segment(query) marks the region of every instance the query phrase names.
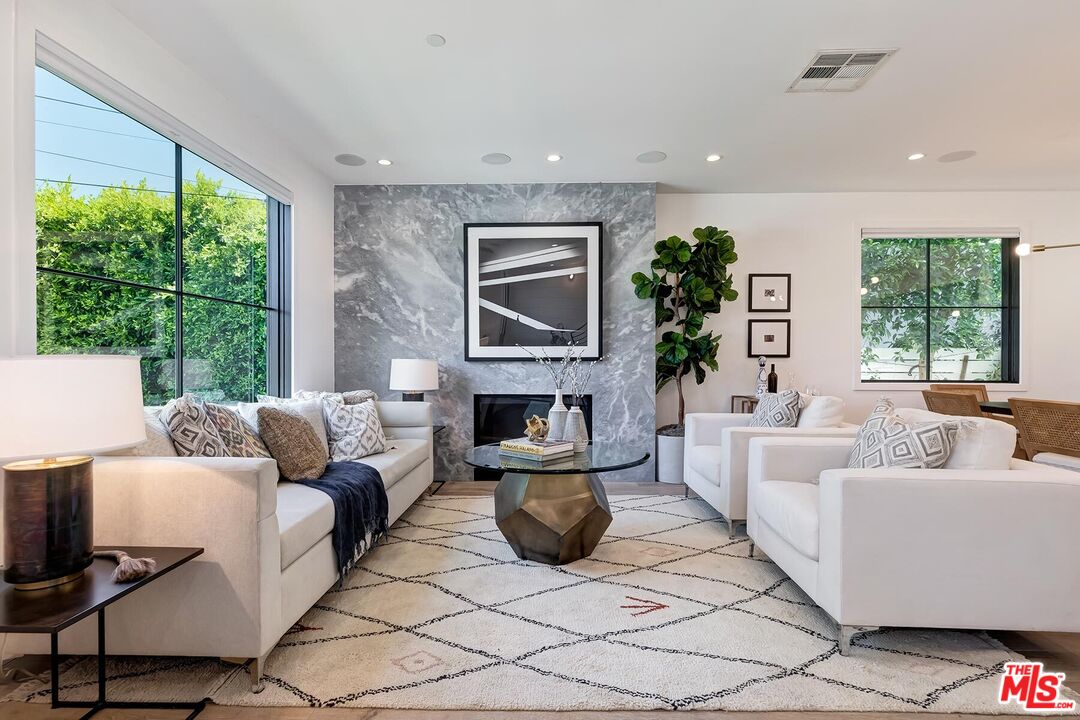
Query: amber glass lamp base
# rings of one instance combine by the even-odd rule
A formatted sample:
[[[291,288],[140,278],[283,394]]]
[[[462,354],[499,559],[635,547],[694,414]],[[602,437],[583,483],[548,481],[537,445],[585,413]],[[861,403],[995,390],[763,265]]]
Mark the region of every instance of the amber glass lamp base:
[[[76,580],[93,561],[93,532],[92,457],[75,456],[12,463],[4,467],[4,514],[5,560],[4,581],[21,590],[40,590]]]

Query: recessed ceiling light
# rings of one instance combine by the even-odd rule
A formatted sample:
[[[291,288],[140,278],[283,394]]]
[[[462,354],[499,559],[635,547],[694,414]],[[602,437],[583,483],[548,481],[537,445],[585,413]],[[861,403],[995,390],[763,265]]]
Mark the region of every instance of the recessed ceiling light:
[[[960,150],[944,154],[937,158],[937,162],[946,163],[957,162],[967,160],[973,157],[977,154],[976,151],[970,150]]]
[[[706,162],[716,162],[722,159],[722,156],[719,154],[711,154],[706,157]]]
[[[488,153],[481,157],[481,161],[487,164],[496,165],[503,165],[511,162],[511,157],[504,153],[499,153]]]
[[[382,166],[389,166],[393,164],[391,160],[387,159],[380,159],[376,162]]]
[[[361,166],[366,164],[366,160],[362,157],[358,155],[349,153],[343,153],[335,156],[334,158],[337,163],[347,166]]]
[[[562,159],[562,155],[552,153],[552,154],[547,155],[546,159],[550,162],[557,162]]]
[[[913,161],[923,159],[926,155],[923,153],[914,153],[908,156],[908,160]]]
[[[426,39],[427,44],[432,47],[441,47],[446,44],[446,40],[444,36],[437,34],[428,34]]]
[[[655,151],[648,151],[640,154],[635,158],[639,162],[649,164],[658,163],[663,161],[667,158],[667,154],[661,151],[653,150]]]

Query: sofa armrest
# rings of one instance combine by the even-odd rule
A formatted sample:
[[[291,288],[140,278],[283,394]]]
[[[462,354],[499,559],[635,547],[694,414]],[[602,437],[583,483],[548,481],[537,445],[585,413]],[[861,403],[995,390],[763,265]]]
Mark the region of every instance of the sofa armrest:
[[[727,488],[731,518],[746,519],[750,445],[755,438],[853,438],[856,432],[855,428],[743,427],[729,427],[722,430],[720,477],[721,488]],[[846,465],[846,456],[840,461],[840,466]],[[832,461],[832,454],[826,456]],[[808,479],[817,478],[815,474]]]
[[[1080,631],[1080,606],[1073,601],[1080,593],[1080,573],[1075,572],[1075,548],[1080,546],[1080,475],[1032,470],[932,470],[886,469],[828,469],[820,475],[818,603],[842,624],[1030,630]]]
[[[233,518],[238,511],[250,515],[257,522],[275,514],[277,507],[277,487],[280,477],[276,461],[266,458],[130,457],[97,457],[94,462],[96,505],[113,503],[166,506],[172,499],[184,505],[206,501],[220,507],[216,514]],[[172,511],[183,510],[173,506]]]
[[[131,616],[152,621],[181,655],[205,652],[205,636],[210,632],[223,653],[238,657],[259,657],[280,638],[281,606],[280,530],[276,512],[279,474],[275,460],[259,458],[109,457],[95,459],[94,497],[94,533],[96,545],[202,546],[204,554],[141,592]]]
[[[685,416],[685,436],[684,445],[687,449],[699,445],[720,445],[722,441],[722,433],[725,428],[736,427],[745,427],[753,415],[744,413],[690,413]]]
[[[377,406],[380,419],[387,437],[396,438],[432,439],[433,417],[433,404],[426,402],[396,401],[378,401]]]

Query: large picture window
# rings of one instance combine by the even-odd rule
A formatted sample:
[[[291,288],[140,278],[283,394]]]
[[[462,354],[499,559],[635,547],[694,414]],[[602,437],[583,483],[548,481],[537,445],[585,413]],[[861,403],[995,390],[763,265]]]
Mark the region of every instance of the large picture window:
[[[861,246],[861,381],[918,382],[937,381],[991,383],[1019,382],[1019,265],[1015,250],[1019,238],[1003,236],[934,236],[864,235]]]
[[[40,66],[36,70],[37,351],[41,354],[84,353],[124,353],[140,355],[146,404],[159,404],[186,391],[223,402],[252,400],[257,393],[285,393],[288,345],[283,329],[285,321],[289,207],[106,104]]]

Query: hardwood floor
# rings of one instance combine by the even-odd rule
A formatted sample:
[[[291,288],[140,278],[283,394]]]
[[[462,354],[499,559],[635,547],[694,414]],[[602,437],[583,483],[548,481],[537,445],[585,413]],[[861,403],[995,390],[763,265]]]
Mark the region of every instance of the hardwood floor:
[[[671,711],[553,712],[499,711],[416,711],[369,709],[262,708],[209,706],[198,718],[208,720],[632,720],[670,720],[675,716]],[[992,634],[1008,646],[1032,660],[1042,661],[1048,670],[1066,673],[1068,686],[1080,693],[1080,634],[999,632]],[[736,717],[740,720],[909,720],[914,713],[874,713],[776,712],[729,713],[717,711],[686,711],[677,715],[691,715],[697,720]],[[51,710],[44,704],[3,703],[0,707],[0,718],[7,720],[62,720],[81,717],[83,711],[75,709]],[[609,495],[642,494],[682,495],[684,486],[655,483],[634,483],[606,482],[605,486]],[[436,482],[428,493],[443,496],[484,496],[494,493],[495,482]],[[116,710],[99,713],[93,717],[103,720],[169,720],[186,717],[183,711]],[[18,661],[21,666],[42,669],[47,665],[42,658],[25,658]],[[986,720],[984,715],[957,714],[951,715],[927,714],[964,720]],[[14,687],[0,682],[0,698]]]

